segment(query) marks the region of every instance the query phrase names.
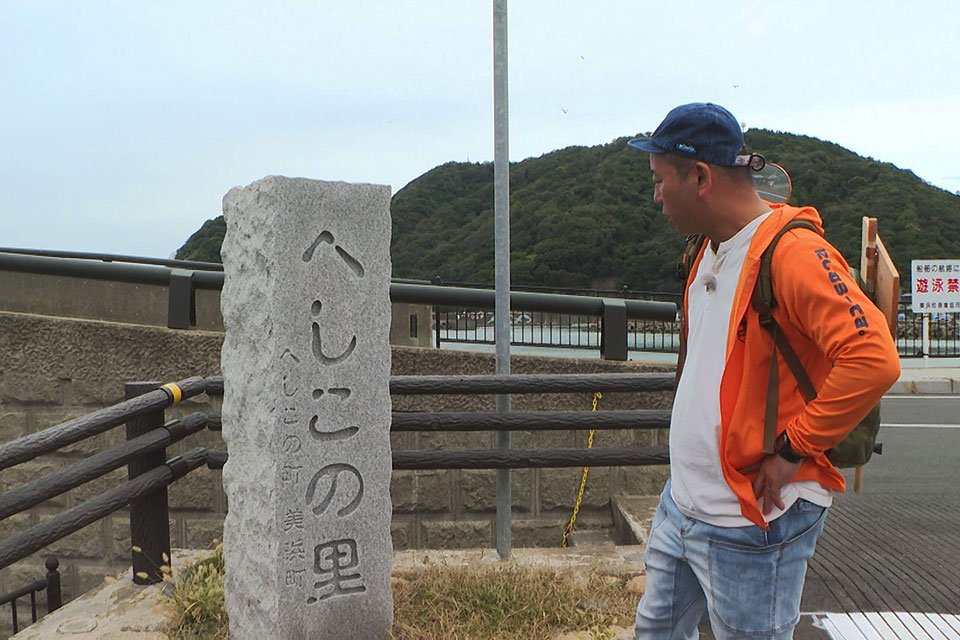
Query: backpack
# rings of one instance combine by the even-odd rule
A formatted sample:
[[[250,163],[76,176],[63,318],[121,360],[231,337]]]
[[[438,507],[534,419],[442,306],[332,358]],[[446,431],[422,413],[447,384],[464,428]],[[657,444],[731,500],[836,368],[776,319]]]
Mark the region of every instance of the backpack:
[[[760,325],[770,334],[774,345],[770,360],[771,364],[765,407],[763,452],[774,453],[777,430],[779,383],[778,352],[782,355],[798,384],[799,388],[807,403],[816,398],[817,392],[794,350],[780,331],[771,311],[777,306],[772,287],[772,255],[777,243],[784,234],[795,228],[805,228],[819,234],[819,230],[813,223],[803,220],[792,220],[779,230],[761,256],[760,269],[751,301],[754,310],[758,312]],[[880,453],[882,448],[875,443],[880,424],[880,407],[879,402],[848,434],[845,439],[826,452],[827,459],[837,468],[859,467],[867,463],[874,452]],[[677,266],[677,277],[683,284],[684,295],[692,267],[707,237],[703,235],[691,235],[686,238],[686,247]],[[678,382],[686,354],[686,332],[681,335],[680,355],[678,359],[677,376]]]

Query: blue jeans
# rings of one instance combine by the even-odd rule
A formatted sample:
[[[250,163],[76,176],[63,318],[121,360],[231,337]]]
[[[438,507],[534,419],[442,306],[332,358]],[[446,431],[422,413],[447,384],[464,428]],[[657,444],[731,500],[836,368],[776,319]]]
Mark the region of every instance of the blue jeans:
[[[754,526],[728,528],[714,526],[685,516],[679,511],[670,494],[670,483],[668,479],[652,524],[646,552],[646,589],[637,608],[635,635],[636,640],[695,640],[699,621],[708,614],[716,640],[751,639],[789,640],[799,619],[799,610],[806,569],[824,525],[827,509],[801,499],[765,530]]]

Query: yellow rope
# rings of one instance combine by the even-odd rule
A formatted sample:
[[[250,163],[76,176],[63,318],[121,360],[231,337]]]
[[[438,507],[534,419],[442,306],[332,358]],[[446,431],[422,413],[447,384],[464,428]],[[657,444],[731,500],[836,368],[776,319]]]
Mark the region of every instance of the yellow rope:
[[[571,517],[562,536],[561,547],[568,547],[568,536],[573,530],[584,495],[590,467],[583,467],[581,479],[575,503]],[[596,412],[598,408],[599,401],[602,397],[602,392],[596,391],[593,395],[591,411]],[[586,445],[588,449],[592,449],[596,430],[591,428]]]

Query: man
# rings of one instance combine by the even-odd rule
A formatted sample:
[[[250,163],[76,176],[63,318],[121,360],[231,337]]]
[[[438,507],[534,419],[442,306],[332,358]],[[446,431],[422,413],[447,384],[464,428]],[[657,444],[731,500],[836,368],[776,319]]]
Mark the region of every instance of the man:
[[[686,359],[677,387],[670,429],[671,478],[664,487],[648,540],[646,590],[636,610],[636,639],[696,639],[699,620],[708,615],[716,639],[790,639],[797,621],[805,573],[835,491],[844,491],[844,479],[825,456],[868,412],[900,375],[898,354],[882,314],[860,291],[838,251],[811,229],[787,230],[775,247],[772,264],[773,291],[778,304],[772,313],[784,337],[797,353],[818,394],[807,404],[782,357],[779,362],[778,450],[773,455],[763,453],[764,412],[774,343],[750,304],[762,254],[778,231],[792,219],[808,220],[823,230],[819,214],[812,208],[767,203],[759,197],[750,177],[758,156],[740,155],[745,144],[738,121],[725,108],[709,103],[693,103],[674,108],[650,137],[631,140],[628,145],[648,153],[654,184],[654,199],[680,234],[706,234],[707,240],[691,268],[684,299]]]

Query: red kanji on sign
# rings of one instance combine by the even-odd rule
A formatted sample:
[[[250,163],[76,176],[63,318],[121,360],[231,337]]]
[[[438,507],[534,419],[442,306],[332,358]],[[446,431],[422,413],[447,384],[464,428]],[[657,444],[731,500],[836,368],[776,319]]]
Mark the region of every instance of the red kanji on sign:
[[[960,279],[956,278],[947,278],[947,293],[960,293]]]
[[[932,278],[932,291],[935,293],[943,293],[943,278]]]
[[[928,279],[924,278],[918,278],[916,281],[916,287],[917,293],[929,293],[929,283]]]

